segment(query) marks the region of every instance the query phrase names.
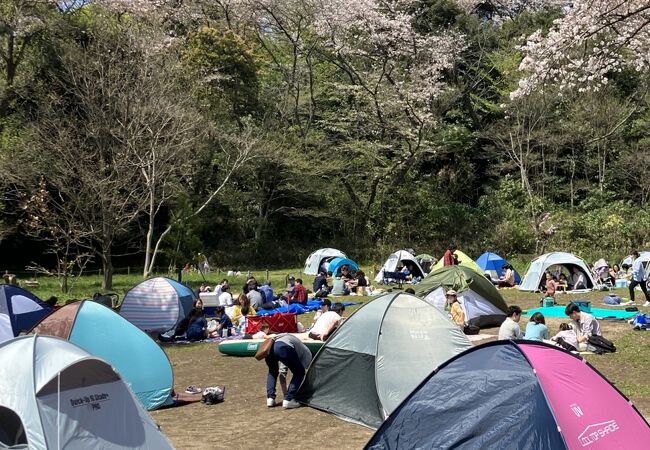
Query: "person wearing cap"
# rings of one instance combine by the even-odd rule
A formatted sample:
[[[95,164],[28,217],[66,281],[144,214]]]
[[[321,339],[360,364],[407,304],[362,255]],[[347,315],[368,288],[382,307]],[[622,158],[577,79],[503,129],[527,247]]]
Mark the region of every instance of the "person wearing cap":
[[[452,289],[449,289],[446,294],[447,301],[450,306],[450,313],[452,321],[457,325],[461,326],[461,327],[465,325],[465,314],[458,300],[456,291]]]

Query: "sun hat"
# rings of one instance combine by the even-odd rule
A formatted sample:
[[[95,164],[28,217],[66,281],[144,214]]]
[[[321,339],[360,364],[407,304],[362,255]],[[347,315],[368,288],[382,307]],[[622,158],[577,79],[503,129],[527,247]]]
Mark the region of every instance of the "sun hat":
[[[457,292],[455,290],[451,289],[447,291],[446,296],[457,296]]]

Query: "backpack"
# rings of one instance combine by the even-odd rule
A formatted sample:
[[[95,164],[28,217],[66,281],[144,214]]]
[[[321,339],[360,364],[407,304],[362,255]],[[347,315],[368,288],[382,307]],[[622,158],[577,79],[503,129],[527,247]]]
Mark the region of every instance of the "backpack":
[[[612,353],[616,352],[616,348],[613,342],[601,336],[594,335],[589,337],[587,343],[587,350],[597,354]]]

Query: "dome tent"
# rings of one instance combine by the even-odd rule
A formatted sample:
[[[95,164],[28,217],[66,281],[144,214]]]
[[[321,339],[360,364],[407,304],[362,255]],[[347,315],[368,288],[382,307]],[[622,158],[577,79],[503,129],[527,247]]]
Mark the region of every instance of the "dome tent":
[[[317,275],[321,271],[321,267],[325,262],[329,262],[333,259],[338,257],[341,258],[347,258],[346,254],[337,249],[329,248],[321,248],[310,254],[305,263],[303,271],[304,275]]]
[[[540,256],[531,262],[521,283],[519,289],[525,291],[538,291],[542,282],[545,271],[554,266],[561,268],[565,268],[568,273],[570,279],[572,267],[576,267],[583,273],[585,282],[588,289],[593,289],[596,284],[589,269],[584,261],[572,254],[564,252],[552,252]]]
[[[341,275],[338,273],[342,267],[347,265],[350,269],[350,270],[355,272],[359,270],[358,264],[351,259],[345,258],[336,257],[330,261],[328,271],[333,273],[334,277]]]
[[[39,323],[30,333],[35,334],[56,336],[68,340],[95,356],[101,358],[111,364],[120,374],[122,378],[129,386],[146,409],[151,410],[172,403],[173,373],[171,364],[164,351],[144,332],[110,309],[92,301],[82,301],[69,304],[55,311]]]
[[[451,289],[457,291],[459,302],[465,314],[466,321],[471,325],[482,327],[499,326],[505,319],[505,313],[507,306],[501,295],[494,285],[481,274],[469,268],[459,265],[443,267],[432,272],[416,287],[416,295],[443,311],[446,305],[446,292]]]
[[[483,272],[473,259],[463,252],[459,250],[456,250],[452,253],[457,257],[459,261],[459,265],[465,267],[469,268],[477,272],[482,274]],[[444,259],[442,258],[437,261],[437,262],[431,269],[431,273],[438,269],[444,267]]]
[[[484,273],[488,272],[495,278],[504,277],[505,271],[501,268],[509,262],[497,254],[490,252],[484,252],[476,261],[476,263]],[[518,272],[514,269],[515,279],[515,284],[521,284],[521,278]]]
[[[539,341],[495,341],[476,347],[448,361],[437,369],[401,404],[368,442],[365,449],[432,448],[520,449],[577,449],[586,448],[598,450],[623,449],[629,450],[646,449],[650,440],[650,429],[646,421],[623,395],[581,357]]]
[[[149,333],[164,333],[174,328],[184,318],[188,316],[192,308],[195,296],[191,289],[171,279],[161,277],[157,277],[143,281],[128,291],[125,295],[119,311],[120,315],[142,330]]]
[[[36,335],[20,337],[0,345],[0,377],[3,381],[0,391],[0,439],[0,445],[27,445],[30,450],[95,448],[100,449],[171,449],[172,447],[123,381],[110,365],[67,341],[53,337]]]
[[[638,259],[640,260],[645,270],[646,278],[650,277],[650,251],[641,251]],[[633,262],[632,256],[628,256],[623,260],[619,266],[620,268],[624,264],[632,266]]]
[[[401,293],[383,295],[364,305],[349,317],[325,343],[312,362],[297,396],[297,400],[312,407],[332,413],[346,420],[376,428],[421,381],[434,367],[472,346],[467,337],[438,310],[415,296]]]
[[[28,291],[13,285],[5,284],[0,286],[0,343],[18,336],[21,332],[29,330],[44,317],[48,315],[52,310],[50,307]]]
[[[375,278],[375,282],[381,282],[384,277],[384,272],[395,272],[401,264],[402,265],[410,264],[412,267],[412,276],[424,277],[425,273],[416,258],[409,252],[405,250],[398,250],[390,255]]]

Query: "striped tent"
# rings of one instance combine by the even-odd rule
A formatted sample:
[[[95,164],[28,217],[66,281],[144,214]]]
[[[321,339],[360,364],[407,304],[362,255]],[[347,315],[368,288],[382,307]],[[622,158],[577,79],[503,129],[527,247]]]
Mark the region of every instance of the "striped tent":
[[[149,333],[164,333],[174,328],[181,320],[189,315],[195,299],[194,293],[187,287],[171,279],[160,277],[156,277],[144,281],[127,292],[119,311],[120,315],[142,330]]]

